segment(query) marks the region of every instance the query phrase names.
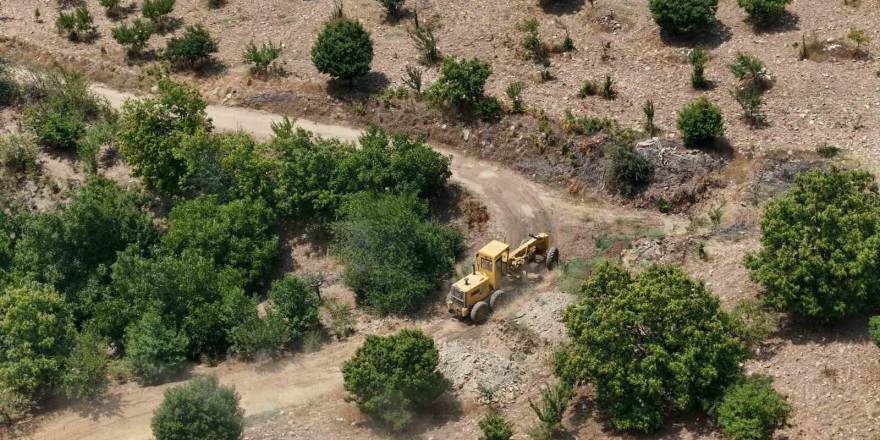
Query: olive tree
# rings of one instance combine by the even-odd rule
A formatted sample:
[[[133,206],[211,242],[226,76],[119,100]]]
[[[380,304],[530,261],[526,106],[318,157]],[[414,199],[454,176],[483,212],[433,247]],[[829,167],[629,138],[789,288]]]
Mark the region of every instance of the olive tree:
[[[736,440],[772,440],[774,432],[785,427],[791,410],[786,396],[779,393],[773,388],[769,377],[751,375],[726,389],[722,400],[712,412],[716,422],[722,429],[725,434]]]

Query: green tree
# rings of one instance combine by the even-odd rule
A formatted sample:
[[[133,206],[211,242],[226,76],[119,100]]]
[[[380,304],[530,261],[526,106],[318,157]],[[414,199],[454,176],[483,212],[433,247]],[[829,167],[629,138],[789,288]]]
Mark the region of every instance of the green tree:
[[[433,340],[416,329],[405,329],[396,334],[384,337],[368,335],[363,345],[357,349],[353,357],[343,365],[344,389],[351,394],[351,398],[365,415],[388,424],[395,430],[401,430],[411,421],[414,410],[421,406],[432,403],[449,387],[449,383],[437,369],[439,356]]]
[[[631,143],[616,143],[611,146],[611,171],[609,178],[612,187],[617,191],[627,197],[634,195],[637,191],[648,184],[654,172],[654,167],[652,162],[639,153]]]
[[[68,355],[74,346],[75,332],[72,318],[69,308],[62,297],[49,286],[32,283],[17,287],[8,287],[0,297],[0,389],[6,389],[9,393],[30,401],[43,396],[52,391],[61,383]]]
[[[705,97],[701,98],[687,105],[680,110],[678,121],[678,127],[681,132],[682,138],[686,147],[693,148],[712,141],[724,135],[724,124],[720,108],[714,105]]]
[[[479,427],[482,431],[483,435],[479,440],[510,440],[513,435],[513,424],[507,421],[501,412],[493,408],[488,411],[483,419],[479,423]]]
[[[736,440],[772,440],[774,432],[785,427],[791,410],[786,397],[775,390],[772,386],[770,377],[752,375],[729,387],[725,390],[723,398],[718,406],[713,412],[716,423],[721,427],[725,434]]]
[[[164,54],[165,59],[177,68],[184,69],[199,69],[211,62],[212,55],[218,51],[219,47],[219,40],[213,39],[207,29],[200,25],[186,27],[184,33],[181,37],[173,37],[168,40]]]
[[[291,339],[291,326],[285,319],[283,314],[271,308],[264,317],[259,317],[255,312],[241,323],[230,330],[230,338],[232,342],[232,348],[246,359],[251,360],[264,353],[276,357],[280,354],[284,347]]]
[[[532,428],[529,433],[533,438],[540,440],[545,440],[556,437],[565,431],[562,422],[566,410],[570,401],[573,396],[573,390],[570,384],[563,382],[554,387],[542,390],[542,401],[540,406],[529,400],[530,406],[535,413],[540,422]]]
[[[362,303],[371,307],[379,314],[398,313],[409,313],[418,309],[429,294],[436,286],[441,276],[451,271],[457,254],[462,248],[462,236],[457,230],[434,221],[425,220],[427,213],[427,205],[412,196],[358,194],[341,208],[340,217],[344,219],[334,224],[332,228],[336,238],[333,251],[344,260],[344,280],[354,291]]]
[[[103,396],[106,392],[108,384],[107,373],[110,357],[107,339],[99,334],[93,328],[88,328],[77,336],[76,343],[67,361],[66,370],[63,377],[63,388],[67,397],[95,400]]]
[[[160,383],[180,371],[184,366],[186,351],[189,342],[184,334],[166,326],[159,315],[154,312],[147,312],[135,323],[128,327],[125,334],[126,360],[131,371],[138,379],[139,384],[146,385]]]
[[[288,324],[291,339],[298,338],[307,331],[313,328],[320,318],[319,309],[321,301],[315,288],[294,275],[287,275],[282,278],[273,282],[269,291],[269,297],[271,304],[272,310],[280,314]]]
[[[818,323],[829,323],[859,312],[880,301],[880,253],[880,218],[878,190],[873,174],[863,171],[848,171],[833,167],[829,170],[814,170],[797,176],[795,186],[787,193],[767,204],[760,219],[762,249],[758,252],[746,256],[745,264],[751,271],[750,277],[766,289],[761,298],[764,303],[777,309],[786,310]]]
[[[590,279],[583,287],[581,299],[566,312],[565,321],[571,342],[556,355],[555,374],[569,384],[590,382],[596,389],[596,403],[608,416],[608,423],[616,429],[630,429],[648,432],[655,431],[663,425],[664,413],[671,407],[686,411],[701,408],[707,409],[710,403],[721,396],[723,389],[741,376],[740,364],[748,355],[747,349],[737,339],[725,313],[720,310],[718,298],[711,294],[700,281],[693,280],[679,268],[653,265],[634,276],[606,261],[596,266]]]
[[[116,42],[126,48],[127,54],[130,58],[135,57],[141,54],[146,46],[148,41],[155,32],[155,25],[140,19],[135,19],[130,25],[124,24],[112,29],[112,36]]]
[[[705,28],[714,23],[718,4],[718,0],[650,0],[649,5],[653,18],[661,29],[672,34],[690,34]]]
[[[146,186],[168,194],[178,194],[187,172],[185,158],[187,154],[182,150],[181,139],[200,130],[211,131],[211,125],[205,112],[207,105],[194,87],[161,79],[159,83],[159,96],[155,98],[126,100],[117,137],[120,149],[127,162],[134,168],[134,175],[143,177]]]
[[[264,281],[278,253],[277,221],[274,212],[261,200],[234,200],[225,204],[218,203],[216,197],[202,197],[183,202],[170,210],[167,219],[168,233],[162,237],[162,248],[178,256],[188,249],[210,259],[220,266],[228,266],[238,271],[246,283],[246,287],[257,287]]]
[[[233,388],[220,385],[218,378],[214,375],[195,377],[185,385],[171,388],[165,391],[164,398],[152,421],[152,431],[156,440],[238,440],[242,437],[244,412],[239,406],[240,396]]]
[[[472,107],[484,99],[484,91],[486,82],[492,71],[488,63],[476,58],[471,60],[448,58],[443,61],[440,78],[429,88],[428,93],[429,98],[438,103]]]
[[[358,21],[343,18],[329,21],[319,34],[317,39],[311,50],[311,60],[318,71],[329,75],[334,78],[352,81],[369,73],[374,54],[372,37]]]
[[[141,6],[141,12],[144,17],[153,22],[158,29],[163,30],[167,28],[169,16],[173,10],[177,0],[145,0]]]
[[[785,12],[785,8],[792,0],[737,0],[738,5],[748,14],[749,18],[756,24],[762,26],[770,25],[776,22],[782,17]]]
[[[29,127],[35,134],[39,144],[46,148],[65,151],[76,151],[81,139],[86,135],[86,123],[76,114],[66,114],[48,104],[38,104],[30,107],[24,112],[24,118]]]

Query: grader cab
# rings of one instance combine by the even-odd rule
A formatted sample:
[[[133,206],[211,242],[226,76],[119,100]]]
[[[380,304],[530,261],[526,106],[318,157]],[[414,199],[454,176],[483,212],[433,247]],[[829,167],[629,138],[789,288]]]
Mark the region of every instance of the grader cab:
[[[559,253],[557,247],[551,247],[548,233],[531,234],[516,249],[511,250],[509,245],[494,239],[477,252],[471,273],[453,284],[447,299],[447,306],[450,313],[459,318],[469,318],[476,323],[485,322],[492,311],[500,307],[505,302],[505,292],[499,288],[510,277],[522,272],[526,263],[543,262],[549,270],[559,261]]]

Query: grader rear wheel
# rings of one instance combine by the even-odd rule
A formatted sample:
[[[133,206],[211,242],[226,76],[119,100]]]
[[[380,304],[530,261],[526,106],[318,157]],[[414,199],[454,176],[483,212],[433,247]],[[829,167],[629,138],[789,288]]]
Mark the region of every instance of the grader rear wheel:
[[[488,318],[490,313],[490,305],[485,302],[486,301],[481,301],[474,305],[471,311],[470,315],[472,322],[477,324],[481,324],[485,322]]]
[[[490,304],[492,311],[496,311],[500,307],[504,305],[507,299],[503,290],[497,290],[491,295],[490,300]]]
[[[546,255],[546,266],[548,270],[552,270],[556,265],[559,261],[559,251],[557,247],[551,247],[548,251]]]

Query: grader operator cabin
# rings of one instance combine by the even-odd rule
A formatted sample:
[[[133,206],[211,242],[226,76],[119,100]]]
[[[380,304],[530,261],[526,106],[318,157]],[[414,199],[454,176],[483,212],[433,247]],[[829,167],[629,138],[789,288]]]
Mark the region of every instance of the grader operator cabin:
[[[447,299],[447,306],[450,313],[459,318],[469,318],[476,323],[484,323],[491,312],[502,306],[505,300],[505,292],[499,288],[506,280],[519,274],[524,268],[524,264],[538,261],[544,263],[547,269],[551,269],[559,260],[559,250],[555,247],[551,247],[548,234],[542,233],[535,235],[531,234],[512,252],[508,244],[493,240],[478,251],[470,274],[453,284]]]

